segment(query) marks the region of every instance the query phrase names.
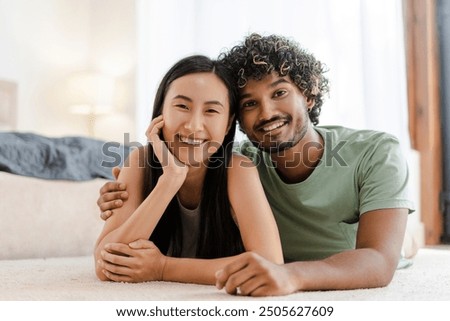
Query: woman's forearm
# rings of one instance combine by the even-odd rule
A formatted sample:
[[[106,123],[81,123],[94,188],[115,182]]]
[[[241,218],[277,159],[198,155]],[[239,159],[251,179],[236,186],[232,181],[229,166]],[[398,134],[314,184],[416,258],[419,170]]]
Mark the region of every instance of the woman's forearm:
[[[127,244],[138,239],[148,239],[153,232],[168,205],[178,190],[180,185],[178,182],[161,177],[156,186],[125,222],[115,229],[106,234],[97,245],[96,250],[96,256],[98,256],[100,250],[108,243],[123,243]]]
[[[166,257],[166,263],[162,274],[163,276],[163,281],[167,281],[187,283],[214,285],[216,281],[215,274],[216,272],[235,260],[237,256],[232,256],[230,257],[211,259],[179,258],[171,257]]]

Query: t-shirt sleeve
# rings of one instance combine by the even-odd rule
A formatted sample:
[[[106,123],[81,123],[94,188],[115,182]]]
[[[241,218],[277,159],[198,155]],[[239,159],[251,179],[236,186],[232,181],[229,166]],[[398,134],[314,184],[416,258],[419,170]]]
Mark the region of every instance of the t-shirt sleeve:
[[[250,141],[246,140],[244,141],[238,142],[234,142],[233,147],[233,152],[236,154],[245,156],[250,159],[254,163],[257,165],[261,162],[261,157],[258,148],[255,147]]]
[[[361,214],[374,210],[386,208],[407,208],[411,214],[414,210],[414,206],[409,198],[408,183],[409,177],[408,166],[405,158],[402,153],[399,142],[394,136],[387,134],[383,134],[380,138],[372,140],[372,144],[366,150],[362,157],[358,171],[358,175],[360,212]]]

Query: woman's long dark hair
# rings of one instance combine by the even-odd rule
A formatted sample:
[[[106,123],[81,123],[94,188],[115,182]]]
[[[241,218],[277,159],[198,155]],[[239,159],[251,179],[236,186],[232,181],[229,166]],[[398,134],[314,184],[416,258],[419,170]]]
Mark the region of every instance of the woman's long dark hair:
[[[214,258],[230,256],[243,252],[244,248],[239,231],[231,215],[231,207],[228,196],[227,185],[227,166],[231,158],[236,125],[234,118],[229,130],[225,137],[222,145],[215,154],[211,156],[203,184],[200,206],[200,233],[198,237],[198,243],[196,257],[201,258]],[[219,77],[227,87],[230,106],[230,116],[235,114],[238,102],[238,94],[237,89],[228,70],[221,63],[200,55],[194,55],[181,60],[170,69],[162,80],[155,96],[152,119],[162,114],[164,100],[171,83],[175,80],[186,75],[203,72],[213,73]],[[172,252],[171,256],[180,257],[182,246],[182,235],[180,210],[177,199],[175,196],[166,209],[150,238],[164,255],[171,245]],[[143,191],[144,198],[152,191],[163,171],[157,158],[154,154],[151,146],[149,143]]]

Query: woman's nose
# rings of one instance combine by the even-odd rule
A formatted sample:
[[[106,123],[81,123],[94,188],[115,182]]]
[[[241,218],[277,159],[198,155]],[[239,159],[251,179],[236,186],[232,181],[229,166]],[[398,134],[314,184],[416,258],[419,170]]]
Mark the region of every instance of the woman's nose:
[[[194,114],[186,120],[185,124],[185,128],[192,132],[195,132],[203,130],[203,124],[204,124],[202,115],[196,115]]]

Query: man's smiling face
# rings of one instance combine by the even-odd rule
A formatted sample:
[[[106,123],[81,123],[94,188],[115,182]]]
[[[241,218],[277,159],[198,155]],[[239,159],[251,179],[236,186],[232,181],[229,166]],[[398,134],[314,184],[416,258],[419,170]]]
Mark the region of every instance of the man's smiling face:
[[[297,144],[305,135],[308,129],[311,124],[308,113],[308,109],[313,107],[314,102],[308,102],[297,86],[292,81],[289,76],[280,77],[277,73],[273,72],[260,80],[252,79],[248,81],[245,87],[241,89],[241,95],[239,112],[240,116],[240,123],[242,128],[252,142],[261,149],[268,152],[276,152],[291,148]]]

